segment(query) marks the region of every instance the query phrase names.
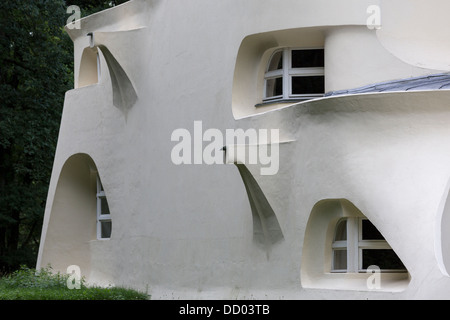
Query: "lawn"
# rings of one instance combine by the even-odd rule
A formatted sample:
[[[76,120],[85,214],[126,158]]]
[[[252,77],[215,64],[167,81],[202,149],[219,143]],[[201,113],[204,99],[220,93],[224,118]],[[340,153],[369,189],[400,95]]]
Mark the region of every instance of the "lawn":
[[[51,267],[38,270],[22,267],[21,269],[0,279],[0,300],[148,300],[150,297],[145,293],[137,291],[132,289],[120,287],[106,287],[90,286],[81,278],[80,288],[69,289],[68,283],[69,275],[52,272]]]

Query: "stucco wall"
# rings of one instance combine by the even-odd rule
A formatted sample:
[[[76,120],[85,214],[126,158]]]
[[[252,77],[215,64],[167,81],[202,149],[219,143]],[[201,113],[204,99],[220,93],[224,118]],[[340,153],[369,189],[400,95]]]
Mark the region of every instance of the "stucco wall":
[[[122,284],[146,290],[155,298],[448,298],[450,294],[449,277],[442,272],[445,259],[439,257],[440,246],[435,245],[450,170],[450,153],[445,146],[450,134],[447,124],[450,119],[448,91],[385,93],[324,98],[298,104],[257,107],[260,76],[270,51],[281,46],[297,46],[313,41],[323,42],[325,49],[326,91],[431,73],[436,71],[405,62],[385,49],[374,31],[366,28],[367,7],[375,1],[281,1],[194,1],[133,1],[82,20],[82,30],[70,31],[75,44],[75,70],[80,70],[82,51],[90,45],[85,34],[93,31],[95,47],[108,52],[102,55],[100,83],[78,88],[67,92],[45,215],[38,267],[51,263],[64,271],[64,265],[78,264],[89,280],[103,283]],[[325,199],[347,199],[377,226],[407,267],[411,281],[399,291],[339,289],[329,283],[316,288],[302,286],[302,250],[306,243],[314,243],[314,239],[304,239],[313,206]],[[280,166],[277,175],[262,176],[257,165],[248,167],[275,214],[284,239],[268,246],[260,246],[254,239],[254,217],[248,195],[238,168],[233,164],[212,164],[175,165],[171,159],[171,132],[182,127],[194,133],[194,121],[202,121],[203,129],[263,128],[280,130]],[[110,208],[113,227],[111,240],[81,239],[80,244],[87,252],[87,258],[54,252],[55,243],[68,241],[61,228],[71,201],[70,192],[62,194],[59,181],[64,181],[66,161],[76,154],[88,155],[100,174]],[[87,213],[79,202],[70,217]],[[136,99],[130,103],[130,92],[136,93]]]

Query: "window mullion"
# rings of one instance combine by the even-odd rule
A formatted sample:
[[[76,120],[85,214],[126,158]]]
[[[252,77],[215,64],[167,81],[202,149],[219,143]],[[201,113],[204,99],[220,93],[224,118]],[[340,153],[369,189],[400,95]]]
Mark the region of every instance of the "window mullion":
[[[313,76],[318,75],[316,76],[324,75],[324,68],[315,67],[313,68],[298,68],[290,69],[289,72],[290,76]]]
[[[104,191],[101,191],[97,193],[97,197],[100,198],[105,198],[106,196]]]
[[[267,79],[281,77],[282,77],[284,72],[281,68],[281,70],[275,70],[266,72],[265,77],[265,79]]]
[[[338,241],[334,241],[332,245],[333,250],[335,248],[337,248],[346,249],[347,247],[347,241],[345,240],[342,240]]]
[[[100,197],[97,196],[97,217],[98,219],[101,214],[101,201]]]
[[[347,268],[348,268],[347,272],[358,272],[359,258],[358,260],[359,255],[358,240],[358,218],[349,218],[347,221],[347,244],[348,242]]]
[[[283,99],[287,99],[289,98],[291,89],[290,82],[289,70],[291,65],[291,51],[290,49],[286,49],[284,50],[283,51]]]
[[[382,240],[360,240],[359,243],[359,247],[363,249],[392,249],[388,243],[386,241]]]

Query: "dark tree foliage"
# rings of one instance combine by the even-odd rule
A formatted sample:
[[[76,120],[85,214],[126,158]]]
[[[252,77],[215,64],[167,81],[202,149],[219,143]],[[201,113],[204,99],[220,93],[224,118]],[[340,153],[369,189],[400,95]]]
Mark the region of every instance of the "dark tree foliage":
[[[60,122],[65,92],[73,87],[73,45],[63,27],[70,15],[65,11],[70,4],[80,5],[82,12],[92,13],[126,1],[73,0],[0,0],[0,274],[18,269],[20,265],[35,266],[40,238],[43,217]]]
[[[68,6],[72,5],[76,5],[80,7],[82,16],[85,16],[102,10],[107,8],[121,4],[130,0],[66,0],[66,5]]]

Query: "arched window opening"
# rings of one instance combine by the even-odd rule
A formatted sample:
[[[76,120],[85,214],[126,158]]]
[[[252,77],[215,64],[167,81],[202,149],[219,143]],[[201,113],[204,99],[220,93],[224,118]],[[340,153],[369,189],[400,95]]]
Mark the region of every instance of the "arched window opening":
[[[395,240],[388,225],[375,226],[353,203],[346,199],[324,199],[317,202],[312,209],[305,231],[300,268],[302,287],[309,288],[336,289],[369,291],[374,289],[368,283],[371,275],[379,272],[383,274],[381,284],[376,290],[391,292],[403,291],[409,284],[411,277],[406,267],[400,259],[404,253],[398,243],[388,243],[390,235]]]
[[[332,263],[331,272],[366,272],[370,266],[378,266],[382,272],[406,272],[407,270],[397,255],[376,227],[366,218],[354,217],[339,220],[336,226],[332,246]]]

